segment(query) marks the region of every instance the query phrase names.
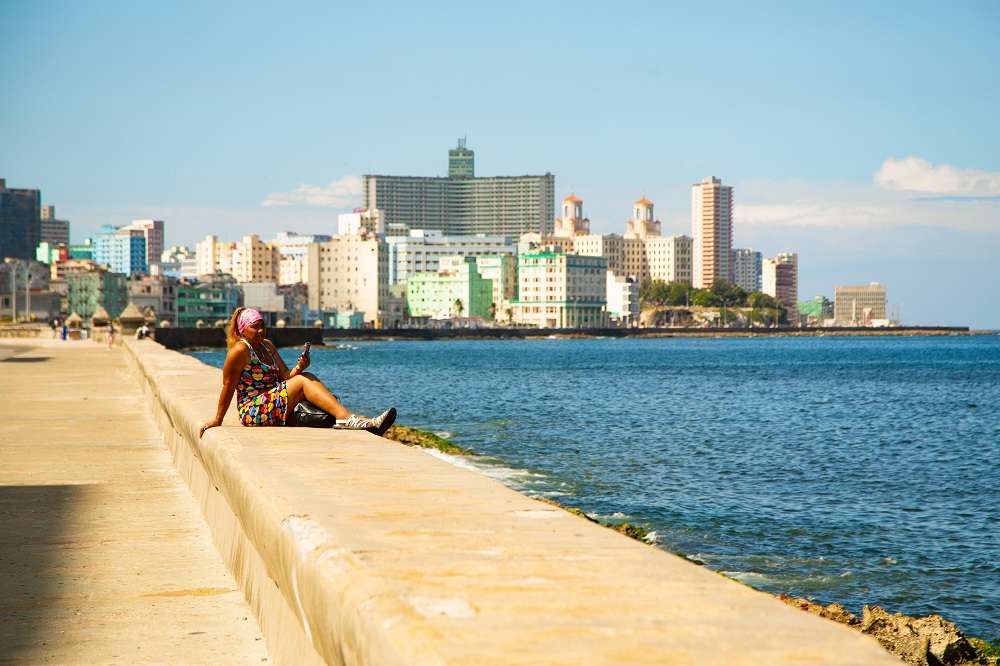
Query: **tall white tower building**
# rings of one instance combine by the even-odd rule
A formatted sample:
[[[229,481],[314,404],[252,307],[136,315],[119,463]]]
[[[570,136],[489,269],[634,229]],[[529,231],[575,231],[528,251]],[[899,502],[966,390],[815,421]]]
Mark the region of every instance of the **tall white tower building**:
[[[732,281],[732,241],[733,237],[732,220],[733,202],[732,187],[723,185],[720,179],[713,177],[704,177],[701,182],[693,185],[692,190],[693,282],[695,288],[708,288],[718,280]]]

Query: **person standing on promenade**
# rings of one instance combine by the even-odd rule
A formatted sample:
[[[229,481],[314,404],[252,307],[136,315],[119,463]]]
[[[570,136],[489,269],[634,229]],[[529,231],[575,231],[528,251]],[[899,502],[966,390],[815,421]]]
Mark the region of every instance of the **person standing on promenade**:
[[[106,337],[108,349],[112,348],[114,340],[114,329],[113,325],[110,321],[107,326]]]
[[[304,371],[310,364],[308,351],[302,353],[293,369],[289,370],[272,342],[266,338],[262,315],[256,309],[239,307],[234,311],[227,329],[228,352],[222,372],[223,382],[215,417],[201,426],[199,438],[207,429],[221,425],[235,391],[241,423],[245,426],[280,426],[289,424],[295,405],[302,400],[308,400],[339,420],[346,420],[345,428],[362,429],[381,435],[395,422],[396,409],[391,407],[377,417],[368,418],[354,414],[344,407],[316,376]]]

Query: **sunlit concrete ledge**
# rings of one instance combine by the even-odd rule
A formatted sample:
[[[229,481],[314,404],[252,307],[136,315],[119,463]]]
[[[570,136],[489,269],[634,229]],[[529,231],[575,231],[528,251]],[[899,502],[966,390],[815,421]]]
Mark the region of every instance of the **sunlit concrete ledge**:
[[[871,638],[803,612],[689,562],[522,495],[472,471],[460,469],[427,453],[362,432],[240,427],[232,407],[223,427],[212,429],[199,441],[198,428],[214,411],[220,384],[220,371],[150,341],[125,340],[125,347],[177,466],[201,507],[219,550],[256,614],[272,657],[278,664],[728,664],[899,664]]]

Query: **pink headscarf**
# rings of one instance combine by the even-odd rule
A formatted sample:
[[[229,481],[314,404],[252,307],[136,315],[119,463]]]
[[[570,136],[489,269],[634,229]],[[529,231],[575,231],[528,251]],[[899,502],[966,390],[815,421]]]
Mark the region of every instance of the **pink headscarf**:
[[[242,335],[247,328],[255,323],[263,320],[263,317],[258,310],[251,308],[245,308],[240,314],[237,320],[237,326],[238,332]]]

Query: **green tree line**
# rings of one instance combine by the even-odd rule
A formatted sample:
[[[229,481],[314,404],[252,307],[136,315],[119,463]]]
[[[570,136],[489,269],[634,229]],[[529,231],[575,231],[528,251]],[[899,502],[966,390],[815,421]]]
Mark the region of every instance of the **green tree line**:
[[[738,286],[725,281],[717,281],[708,289],[695,288],[682,283],[646,280],[640,286],[640,302],[643,309],[658,306],[683,306],[748,308],[781,311],[780,319],[786,319],[785,306],[770,295],[758,291],[748,292]]]

